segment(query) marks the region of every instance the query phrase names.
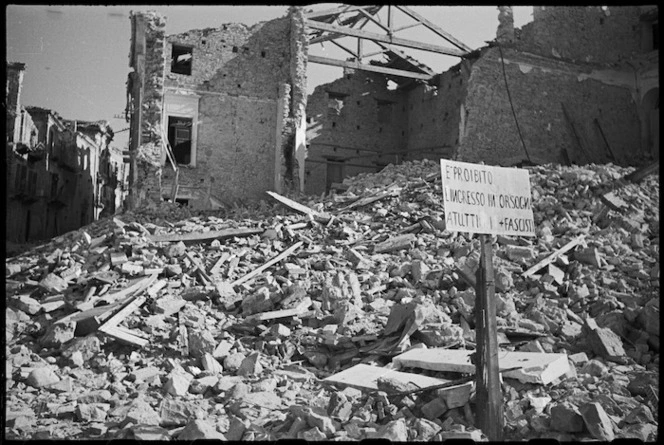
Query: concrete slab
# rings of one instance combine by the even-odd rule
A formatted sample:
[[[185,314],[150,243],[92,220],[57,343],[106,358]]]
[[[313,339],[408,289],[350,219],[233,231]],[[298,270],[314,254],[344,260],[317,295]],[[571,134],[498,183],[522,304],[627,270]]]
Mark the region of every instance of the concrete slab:
[[[378,390],[377,383],[379,378],[384,377],[398,380],[406,384],[413,383],[421,388],[450,382],[450,380],[439,379],[417,374],[402,372],[391,369],[363,364],[359,364],[350,368],[328,377],[322,380],[325,382],[336,384],[343,386],[348,386],[363,390]]]
[[[566,354],[553,354],[543,353],[498,351],[500,370],[518,367],[523,369],[502,373],[504,377],[513,378],[522,382],[548,384],[569,371],[569,364]],[[393,358],[393,363],[397,369],[411,367],[439,371],[455,372],[471,374],[475,374],[475,366],[470,360],[470,356],[475,351],[461,350],[453,350],[441,348],[433,348],[431,349],[413,349]]]

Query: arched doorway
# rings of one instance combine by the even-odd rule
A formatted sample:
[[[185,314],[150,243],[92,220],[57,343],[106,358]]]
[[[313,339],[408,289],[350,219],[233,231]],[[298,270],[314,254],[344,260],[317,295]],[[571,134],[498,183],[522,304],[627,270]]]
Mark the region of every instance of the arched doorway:
[[[652,155],[654,159],[659,159],[659,88],[653,88],[646,93],[642,101],[642,108],[645,121],[645,133],[647,146],[647,151]]]

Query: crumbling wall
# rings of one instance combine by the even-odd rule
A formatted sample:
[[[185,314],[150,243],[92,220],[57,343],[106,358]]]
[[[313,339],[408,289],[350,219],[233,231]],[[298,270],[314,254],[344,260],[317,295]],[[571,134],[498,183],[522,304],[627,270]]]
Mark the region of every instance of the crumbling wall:
[[[449,158],[459,142],[461,119],[461,105],[466,93],[468,76],[469,62],[462,62],[447,71],[437,76],[427,84],[423,84],[409,91],[406,102],[408,127],[407,136],[407,159],[436,158],[440,157]]]
[[[607,7],[595,6],[534,6],[533,11],[533,23],[523,28],[525,32],[517,42],[517,47],[522,50],[547,56],[570,60],[610,64],[630,58],[641,51],[641,30],[639,24],[639,6],[611,6]]]
[[[132,209],[147,205],[156,205],[161,199],[161,146],[162,142],[161,129],[165,62],[164,52],[165,38],[164,34],[165,20],[161,15],[151,11],[132,14],[132,33],[130,55],[130,66],[133,70],[128,79],[128,111],[131,116],[129,146],[130,160],[129,191],[127,199],[127,206]],[[148,160],[147,156],[157,156]],[[154,150],[155,145],[160,150]]]
[[[215,29],[193,30],[168,37],[165,52],[168,59],[165,80],[165,94],[195,94],[199,96],[196,154],[196,166],[181,167],[179,179],[181,190],[189,190],[191,198],[189,204],[195,207],[206,207],[209,198],[226,203],[247,199],[263,199],[265,191],[275,189],[275,152],[293,147],[277,147],[279,128],[287,127],[277,119],[288,119],[295,110],[281,114],[278,105],[281,85],[288,85],[289,94],[300,94],[302,79],[292,79],[292,65],[291,20],[287,17],[247,27],[241,24],[227,24]],[[191,75],[170,72],[168,65],[174,44],[192,48]],[[170,190],[173,174],[172,169],[164,169],[164,191]],[[283,179],[290,172],[282,163]],[[284,131],[293,132],[295,126],[291,125]]]
[[[400,91],[388,90],[386,76],[372,72],[346,70],[344,77],[327,84],[318,86],[309,97],[307,105],[307,140],[309,144],[309,153],[306,165],[305,181],[307,193],[319,194],[326,191],[328,166],[331,160],[343,161],[343,175],[352,176],[358,173],[375,171],[397,159],[396,153],[404,150],[407,142],[406,107],[404,94]]]
[[[606,148],[593,120],[598,119],[613,151],[625,155],[639,150],[639,121],[629,82],[630,76],[624,72],[596,72],[590,67],[530,56],[504,47],[505,67],[511,95],[525,144],[532,162],[563,162],[562,151],[566,150],[571,160],[581,163],[606,161]],[[465,133],[457,152],[458,160],[502,165],[511,165],[526,159],[506,91],[498,48],[490,48],[473,64],[468,85],[468,92],[464,104],[466,115]],[[579,134],[583,148],[590,151],[590,160],[580,149],[562,109],[561,102],[565,106]]]

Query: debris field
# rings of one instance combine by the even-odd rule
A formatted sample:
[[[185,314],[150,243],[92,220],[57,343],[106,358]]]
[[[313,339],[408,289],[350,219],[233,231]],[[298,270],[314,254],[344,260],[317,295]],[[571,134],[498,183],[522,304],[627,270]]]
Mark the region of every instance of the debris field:
[[[345,180],[338,193],[318,198],[270,194],[258,205],[193,216],[178,208],[153,208],[101,220],[6,260],[6,437],[10,439],[271,440],[299,438],[309,441],[384,438],[395,441],[463,439],[486,440],[476,425],[473,352],[475,344],[474,283],[479,257],[479,237],[446,230],[439,165],[431,161],[414,161]],[[506,439],[609,440],[620,438],[657,439],[659,379],[659,175],[626,180],[634,168],[592,164],[570,167],[547,165],[529,167],[537,236],[533,238],[493,236],[498,334]]]

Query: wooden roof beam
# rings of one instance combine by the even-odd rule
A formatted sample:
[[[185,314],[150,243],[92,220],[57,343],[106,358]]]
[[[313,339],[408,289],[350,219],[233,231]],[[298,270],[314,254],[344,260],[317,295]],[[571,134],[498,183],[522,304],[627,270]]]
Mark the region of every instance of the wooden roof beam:
[[[402,77],[414,79],[429,80],[432,76],[425,74],[379,66],[359,63],[355,61],[345,61],[329,58],[317,56],[309,55],[308,60],[309,62],[355,69]]]
[[[311,28],[338,34],[345,35],[367,39],[379,42],[389,43],[396,46],[402,46],[437,53],[454,56],[461,57],[466,53],[456,49],[399,38],[363,31],[351,28],[343,28],[311,20],[305,20],[305,24]]]
[[[428,28],[454,45],[460,49],[466,52],[472,51],[472,49],[452,36],[452,35],[446,32],[436,25],[428,20],[424,17],[418,13],[412,10],[406,6],[401,6],[395,5],[396,9],[397,8],[414,19],[422,23]]]
[[[345,5],[341,7],[327,9],[319,11],[306,12],[303,14],[306,19],[316,18],[329,16],[334,15],[339,15],[343,13],[357,11],[363,7],[359,6],[355,6]]]

